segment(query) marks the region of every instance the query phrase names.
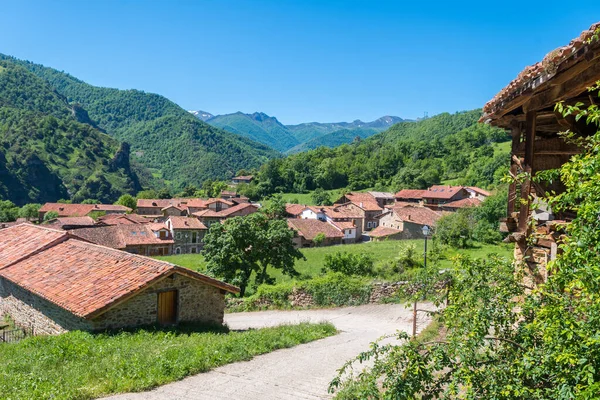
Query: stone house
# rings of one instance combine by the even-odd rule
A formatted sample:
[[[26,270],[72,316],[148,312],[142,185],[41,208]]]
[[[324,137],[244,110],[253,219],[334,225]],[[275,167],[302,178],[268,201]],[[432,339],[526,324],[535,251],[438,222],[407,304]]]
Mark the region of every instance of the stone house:
[[[386,206],[393,205],[395,201],[395,197],[393,193],[385,192],[372,191],[368,191],[367,193],[372,196],[381,208],[385,208]]]
[[[326,217],[326,221],[333,224],[339,222],[351,223],[356,229],[355,236],[356,234],[356,241],[360,241],[362,238],[362,229],[364,218],[364,214],[362,210],[354,210],[350,207],[346,207],[342,206],[338,207],[335,206],[331,207],[323,207]]]
[[[59,217],[83,217],[88,215],[93,212],[102,212],[106,214],[125,214],[133,211],[129,208],[121,205],[93,204],[76,204],[54,203],[46,203],[38,210],[38,218],[40,222],[43,221],[44,217],[47,212],[53,211],[57,213]]]
[[[172,254],[174,241],[170,231],[163,223],[147,223],[145,224],[123,224],[107,226],[99,226],[91,228],[86,228],[69,231],[72,236],[93,243],[103,246],[121,250],[134,254],[149,256],[162,256]]]
[[[185,208],[182,206],[182,202],[186,203],[195,199],[180,199],[176,198],[174,199],[137,199],[136,214],[144,216],[157,217],[164,216],[163,209],[167,209],[168,207],[173,206],[179,209]]]
[[[336,205],[338,209],[348,209],[361,215],[362,219],[362,224],[361,231],[364,232],[370,231],[378,226],[379,221],[376,217],[381,214],[384,210],[370,193],[356,193],[352,192],[346,194],[336,201],[334,205]]]
[[[68,230],[86,228],[92,227],[96,225],[96,221],[92,218],[88,216],[81,217],[60,217],[47,221],[47,226],[57,229]],[[121,215],[119,214],[109,214],[112,215]]]
[[[225,304],[224,297],[226,292],[236,293],[240,290],[233,286],[188,269],[164,262],[97,245],[76,239],[66,232],[28,224],[24,224],[6,229],[0,239],[0,316],[7,315],[19,326],[33,329],[34,334],[58,334],[73,330],[97,331],[158,324],[199,323],[222,324]]]
[[[376,242],[387,240],[398,240],[403,239],[403,232],[397,229],[385,227],[383,226],[379,226],[371,231],[369,233],[370,240]]]
[[[483,189],[476,187],[465,187],[465,188],[469,193],[469,197],[471,198],[475,198],[481,201],[483,201],[488,197],[492,194],[491,193]]]
[[[235,184],[236,185],[241,183],[250,184],[254,178],[252,175],[248,175],[246,176],[237,176],[233,178],[232,179],[233,184]]]
[[[203,246],[202,240],[208,229],[203,223],[194,217],[173,216],[168,218],[164,225],[170,230],[171,235],[174,239],[173,254],[194,254],[200,252]]]
[[[342,244],[345,235],[338,229],[329,223],[314,219],[309,219],[289,218],[287,221],[289,227],[297,232],[298,237],[294,238],[294,244],[298,247],[311,247],[315,246],[313,240],[318,234],[323,233],[325,238],[321,245],[326,246]]]
[[[395,198],[396,202],[409,203],[422,204],[423,200],[423,195],[426,190],[403,189],[395,194]]]
[[[470,197],[470,193],[465,188],[461,186],[435,185],[423,192],[423,205],[432,209],[435,210],[441,205]]]
[[[151,220],[145,217],[135,214],[126,214],[122,215],[110,214],[106,215],[98,218],[98,223],[102,225],[109,225],[132,224],[142,224],[152,222]]]
[[[207,209],[194,213],[193,216],[197,218],[207,227],[214,223],[220,223],[229,218],[232,218],[238,216],[245,216],[253,213],[258,210],[258,206],[250,203],[240,203],[227,208],[216,211],[212,209]]]
[[[332,221],[326,221],[343,233],[342,244],[348,244],[357,243],[359,236],[357,236],[357,228],[353,222],[348,222],[338,221],[340,222]]]
[[[434,211],[426,207],[414,206],[402,207],[394,207],[379,216],[380,226],[375,230],[369,233],[372,238],[391,237],[395,239],[412,239],[423,238],[422,229],[426,224],[431,228],[435,227],[436,223],[444,214]]]
[[[476,207],[482,204],[482,200],[478,197],[471,197],[455,201],[441,205],[438,208],[443,211],[455,212],[461,209],[469,207]]]

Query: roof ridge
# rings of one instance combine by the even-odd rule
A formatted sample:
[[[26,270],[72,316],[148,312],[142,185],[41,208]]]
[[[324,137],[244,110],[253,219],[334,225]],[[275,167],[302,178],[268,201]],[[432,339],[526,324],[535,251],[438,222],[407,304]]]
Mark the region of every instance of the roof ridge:
[[[55,232],[61,233],[61,235],[57,238],[37,248],[23,256],[8,264],[0,267],[0,271],[4,270],[16,264],[33,256],[54,246],[67,240],[70,236],[68,232],[64,231],[47,228],[43,228],[44,229]],[[36,227],[35,225],[29,224],[24,224],[15,225],[15,227],[23,225],[32,226]],[[9,227],[5,229],[10,229]]]

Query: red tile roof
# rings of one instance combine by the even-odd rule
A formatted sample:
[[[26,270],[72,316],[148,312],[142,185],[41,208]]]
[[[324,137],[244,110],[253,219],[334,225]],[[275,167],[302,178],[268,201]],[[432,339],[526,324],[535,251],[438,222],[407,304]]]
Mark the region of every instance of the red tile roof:
[[[395,194],[395,198],[400,200],[405,199],[422,199],[423,195],[426,190],[404,189]]]
[[[402,232],[401,231],[396,229],[395,229],[387,227],[379,226],[366,234],[371,237],[384,237],[394,235]]]
[[[460,186],[436,185],[433,185],[427,190],[423,194],[423,198],[434,199],[450,199],[460,192],[461,190],[465,190],[464,187]]]
[[[239,292],[238,288],[196,272],[165,262],[96,245],[71,238],[64,232],[54,231],[55,236],[60,233],[60,241],[55,240],[46,244],[45,249],[36,253],[34,248],[22,247],[18,250],[10,246],[13,240],[5,236],[0,238],[0,259],[7,260],[6,252],[13,254],[12,258],[19,261],[0,269],[0,276],[80,317],[88,319],[96,316],[142,290],[151,284],[174,273],[178,273],[233,293]],[[32,226],[35,231],[31,232],[19,227],[8,228],[10,237],[35,237],[42,241],[48,238],[49,229],[37,226]]]
[[[361,219],[364,217],[360,213],[353,209],[342,206],[331,206],[327,207],[323,207],[325,213],[329,218],[334,219]]]
[[[479,206],[482,202],[480,199],[476,198],[467,198],[463,199],[440,205],[441,208],[459,208],[474,207]]]
[[[0,270],[10,264],[13,263],[26,255],[30,254],[45,248],[53,244],[67,239],[68,235],[65,231],[25,223],[4,229],[0,235]]]
[[[400,220],[407,222],[411,222],[416,224],[423,225],[434,226],[438,220],[442,217],[441,213],[434,211],[426,207],[394,207],[391,212],[396,214]]]
[[[157,245],[174,243],[170,234],[166,239],[161,239],[156,236],[153,229],[166,229],[163,223],[159,226],[154,224],[120,224],[122,225],[102,226],[91,228],[76,229],[69,233],[73,236],[100,245],[117,249],[124,249],[128,246],[143,245]]]
[[[600,27],[600,21],[592,25],[589,29],[584,31],[567,45],[556,49],[548,53],[542,61],[527,67],[512,81],[490,100],[483,108],[484,114],[479,121],[483,122],[494,115],[493,114],[500,110],[507,104],[514,99],[524,94],[532,91],[555,76],[563,68],[563,64],[575,63],[585,58],[586,52],[590,48],[600,45],[600,40],[593,43],[588,43],[595,33]]]
[[[334,221],[329,223],[342,230],[347,229],[355,229],[356,227],[353,222],[347,221],[348,222],[340,221]]]
[[[168,218],[171,223],[172,229],[179,230],[204,230],[208,229],[202,222],[197,219],[192,217],[178,216],[172,216]]]
[[[59,228],[65,226],[92,226],[96,224],[96,221],[92,218],[88,216],[81,217],[60,217],[55,219],[51,221],[48,225]]]
[[[286,204],[286,211],[289,215],[296,216],[300,215],[308,206],[299,204]]]
[[[142,216],[135,214],[108,214],[97,219],[104,224],[108,225],[131,224],[136,224],[149,223],[150,220]]]
[[[231,207],[227,208],[220,211],[216,211],[207,209],[208,210],[202,210],[192,214],[197,217],[214,218],[227,218],[240,211],[246,208],[254,208],[256,212],[258,208],[256,205],[249,203],[241,203]]]
[[[477,187],[468,187],[465,189],[469,189],[475,192],[484,196],[488,197],[492,194],[491,193],[487,191]]]
[[[221,203],[225,204],[229,206],[232,206],[234,203],[228,200],[227,200],[220,198],[210,198],[205,201],[206,206],[208,206],[210,204],[217,203]]]
[[[289,227],[297,231],[300,236],[303,236],[307,240],[312,240],[318,233],[324,233],[327,238],[334,238],[338,237],[342,238],[343,234],[337,229],[330,224],[325,222],[314,219],[303,219],[291,218],[287,220]]]
[[[77,217],[84,216],[88,214],[93,211],[95,205],[91,204],[75,204],[53,203],[45,203],[38,211],[42,213],[46,213],[52,211],[57,212],[59,217]]]
[[[366,211],[382,211],[382,208],[378,204],[375,198],[371,195],[367,193],[356,193],[352,192],[345,195],[348,200],[355,205]]]
[[[122,205],[108,204],[95,204],[94,207],[94,211],[116,212],[125,213],[131,212],[133,210],[130,208]]]

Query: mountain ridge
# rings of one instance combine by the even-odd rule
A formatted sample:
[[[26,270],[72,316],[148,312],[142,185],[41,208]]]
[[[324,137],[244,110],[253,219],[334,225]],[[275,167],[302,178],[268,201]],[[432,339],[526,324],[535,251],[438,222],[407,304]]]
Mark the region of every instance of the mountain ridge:
[[[394,116],[386,115],[369,122],[364,122],[359,119],[349,122],[333,122],[329,123],[311,122],[289,125],[284,125],[275,116],[270,116],[263,112],[245,113],[239,111],[234,113],[217,115],[203,120],[207,123],[232,133],[240,135],[270,146],[281,152],[288,154],[315,148],[314,146],[322,146],[331,147],[350,142],[356,136],[363,138],[385,130],[397,123],[411,121]],[[213,115],[207,112],[198,110],[189,112],[198,117],[203,113]],[[356,135],[348,134],[352,130],[357,130]]]

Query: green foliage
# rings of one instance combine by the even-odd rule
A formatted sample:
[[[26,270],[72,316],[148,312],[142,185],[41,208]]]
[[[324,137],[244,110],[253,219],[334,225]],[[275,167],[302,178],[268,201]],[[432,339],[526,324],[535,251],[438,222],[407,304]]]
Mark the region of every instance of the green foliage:
[[[435,232],[436,237],[444,244],[459,248],[465,248],[470,245],[473,234],[473,227],[475,224],[474,216],[472,210],[468,208],[466,209],[461,209],[454,213],[446,215],[439,219],[436,225]]]
[[[41,204],[33,203],[29,203],[31,204],[25,204],[19,211],[18,216],[22,218],[24,218],[28,220],[33,220],[38,218],[38,212],[41,207]]]
[[[213,127],[201,121],[188,112],[162,96],[137,90],[122,90],[92,86],[60,71],[35,64],[0,55],[0,60],[21,66],[41,78],[47,86],[53,88],[56,96],[63,96],[81,112],[80,119],[86,123],[93,124],[115,138],[130,144],[134,161],[156,172],[153,176],[148,174],[149,184],[156,188],[166,181],[175,189],[180,190],[192,184],[198,186],[206,179],[230,179],[236,170],[248,167],[257,167],[272,157],[277,156],[277,152],[268,147],[231,133]]]
[[[11,201],[7,200],[0,200],[0,222],[8,222],[15,221],[19,215],[20,211],[18,207]]]
[[[531,273],[525,264],[511,265],[493,257],[477,261],[459,258],[453,271],[449,306],[440,312],[440,321],[447,329],[444,340],[425,342],[410,340],[404,333],[398,336],[407,343],[400,346],[375,344],[358,358],[362,360],[375,359],[371,372],[352,378],[352,383],[343,383],[342,375],[349,370],[347,364],[331,387],[358,384],[362,391],[357,397],[368,395],[372,398],[407,398],[580,399],[597,398],[600,391],[600,344],[598,340],[600,313],[600,218],[600,131],[588,137],[576,139],[584,152],[574,156],[554,173],[542,177],[554,175],[566,186],[563,193],[551,195],[546,199],[554,211],[575,210],[578,216],[566,227],[566,235],[555,260],[548,263],[548,280],[530,289],[523,284],[523,272]],[[597,130],[600,112],[595,104],[589,107],[561,105],[557,110],[586,119]],[[595,86],[592,95],[597,98]]]
[[[281,219],[271,219],[263,213],[255,213],[248,216],[228,219],[222,224],[218,223],[212,224],[204,240],[203,254],[207,261],[208,270],[214,275],[222,278],[226,281],[240,287],[240,296],[243,297],[253,272],[256,276],[257,284],[273,282],[267,271],[268,267],[278,270],[289,276],[297,276],[294,266],[295,260],[303,258],[302,253],[294,247],[293,239],[296,234],[293,230],[289,229],[285,220]]]
[[[509,140],[504,131],[477,122],[481,114],[480,109],[451,115],[446,113],[418,122],[403,122],[395,125],[386,131],[374,135],[366,139],[332,149],[322,147],[281,159],[273,159],[260,168],[251,186],[253,194],[259,197],[278,192],[304,193],[319,188],[327,190],[345,188],[359,190],[379,185],[396,189],[407,188],[425,188],[444,180],[457,180],[457,184],[486,187],[497,184],[500,177],[499,170],[506,170],[509,161],[508,150],[496,151],[500,144]]]
[[[209,179],[203,182],[202,189],[204,193],[205,193],[207,197],[214,198],[220,197],[221,191],[228,189],[228,184],[223,181],[214,181]]]
[[[137,207],[137,202],[136,198],[128,194],[127,194],[120,196],[116,203],[115,204],[124,206],[132,209],[133,210]]]
[[[143,391],[233,362],[249,360],[258,355],[312,341],[337,334],[335,327],[328,323],[314,324],[302,323],[297,325],[289,325],[236,332],[229,332],[223,327],[184,326],[166,329],[150,328],[116,333],[94,334],[76,331],[56,336],[41,336],[26,339],[16,344],[0,344],[0,357],[2,364],[0,371],[0,392],[3,398],[19,399],[92,399],[116,393]]]
[[[275,219],[283,219],[287,218],[286,204],[283,198],[280,194],[275,194],[268,200],[270,200],[261,210],[268,218]]]
[[[59,216],[58,212],[54,211],[49,211],[45,213],[43,219],[44,222],[47,222],[54,219],[58,218]]]
[[[315,306],[320,307],[343,306],[352,306],[368,303],[372,289],[372,283],[363,277],[355,276],[349,276],[339,272],[330,273],[307,280],[286,282],[275,285],[261,285],[253,296],[245,297],[244,301],[230,310],[235,311],[248,311],[266,308],[283,309],[293,308],[289,297],[296,291],[301,291],[307,293],[313,298]]]
[[[49,83],[23,68],[11,60],[5,60],[0,55],[0,64],[4,69],[0,77],[0,122],[0,174],[3,178],[0,184],[0,198],[9,199],[20,205],[30,202],[43,202],[66,198],[81,201],[88,198],[112,203],[121,193],[133,193],[140,189],[137,175],[129,167],[129,148],[103,133],[87,120],[81,119],[76,106],[69,104]]]
[[[81,204],[99,204],[101,203],[97,200],[93,199],[86,199],[82,201],[81,200]]]
[[[314,204],[319,205],[330,206],[333,204],[328,192],[327,192],[321,188],[317,188],[312,192],[311,196],[311,200],[312,200]]]
[[[319,247],[323,244],[326,239],[326,235],[322,232],[318,232],[314,237],[313,240],[312,240],[315,246]]]
[[[342,273],[345,275],[372,276],[374,273],[374,258],[368,254],[353,254],[351,253],[339,251],[331,255],[326,255],[324,265],[323,272],[329,271]]]

